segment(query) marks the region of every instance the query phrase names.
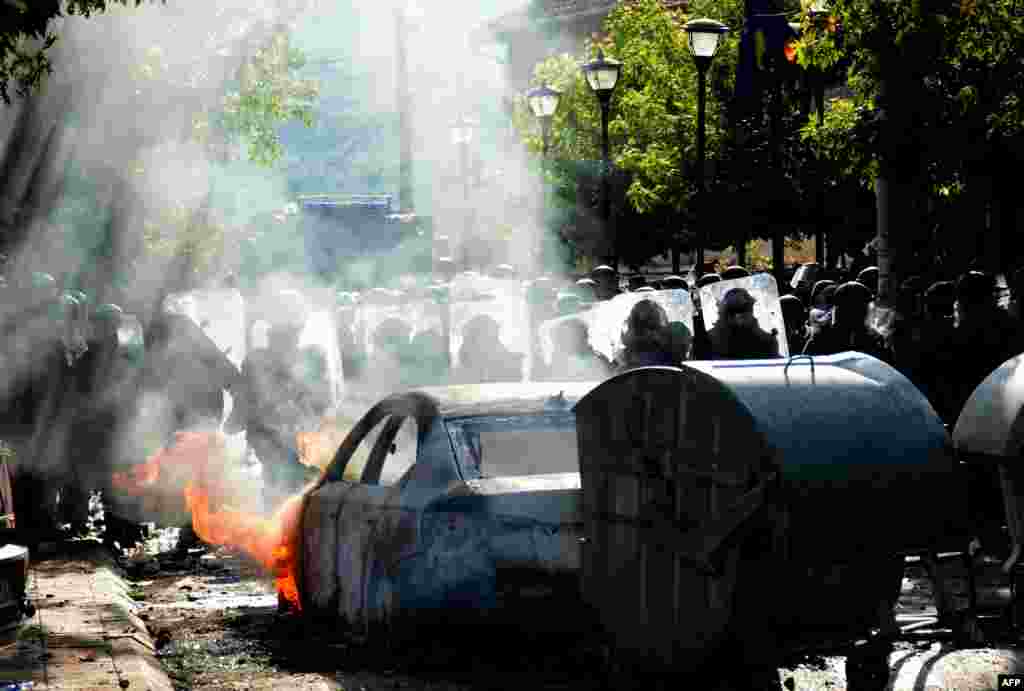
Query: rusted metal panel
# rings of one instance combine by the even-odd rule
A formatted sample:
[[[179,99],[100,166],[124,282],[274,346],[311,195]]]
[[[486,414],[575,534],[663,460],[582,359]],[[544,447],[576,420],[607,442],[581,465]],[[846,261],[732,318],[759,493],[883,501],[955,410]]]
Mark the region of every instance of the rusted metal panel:
[[[729,512],[758,481],[767,479],[771,454],[750,413],[723,386],[708,375],[689,369],[645,368],[617,376],[594,390],[576,406],[584,515],[590,542],[586,545],[582,575],[585,596],[601,612],[601,618],[621,648],[643,654],[652,653],[668,664],[697,660],[713,650],[713,641],[724,634],[731,617],[732,595],[736,579],[737,549],[717,539],[722,548],[709,555],[701,553],[702,531]]]

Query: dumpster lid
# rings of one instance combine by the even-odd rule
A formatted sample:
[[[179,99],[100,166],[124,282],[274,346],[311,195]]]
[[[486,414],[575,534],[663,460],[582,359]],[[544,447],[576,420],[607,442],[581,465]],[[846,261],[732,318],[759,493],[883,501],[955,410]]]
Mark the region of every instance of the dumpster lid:
[[[973,392],[963,408],[954,428],[953,441],[957,448],[963,452],[1003,456],[1016,455],[1024,444],[1024,418],[1022,414],[1024,403],[1024,355],[1019,355],[1004,363],[983,380]]]
[[[923,395],[899,372],[877,359],[863,353],[845,352],[829,356],[802,356],[785,359],[731,361],[690,361],[686,366],[703,371],[721,382],[750,410],[769,443],[781,452],[790,468],[800,467],[805,475],[840,476],[848,468],[870,463],[905,466],[930,463],[931,454],[946,447],[948,438],[939,418]]]

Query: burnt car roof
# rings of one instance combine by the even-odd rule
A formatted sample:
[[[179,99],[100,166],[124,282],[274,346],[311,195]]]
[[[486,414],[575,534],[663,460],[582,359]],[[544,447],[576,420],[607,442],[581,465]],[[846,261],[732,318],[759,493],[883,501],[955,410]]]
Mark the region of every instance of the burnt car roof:
[[[477,415],[507,415],[541,413],[561,408],[569,412],[576,402],[601,383],[601,381],[587,382],[541,382],[480,384],[421,388],[417,390],[436,401],[440,414],[445,417],[457,417]],[[564,402],[557,402],[552,409],[552,399],[562,398]]]

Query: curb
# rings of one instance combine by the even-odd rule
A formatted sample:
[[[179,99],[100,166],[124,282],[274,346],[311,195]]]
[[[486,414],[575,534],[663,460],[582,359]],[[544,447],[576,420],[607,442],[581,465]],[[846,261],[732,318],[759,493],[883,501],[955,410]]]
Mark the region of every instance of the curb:
[[[32,681],[36,690],[127,689],[134,691],[174,691],[174,686],[156,657],[154,643],[145,624],[135,613],[141,607],[128,596],[132,588],[107,549],[95,542],[80,541],[57,546],[51,544],[46,552],[34,555],[30,563],[28,596],[36,607],[35,617],[22,623],[16,641],[0,649],[0,676],[5,681]]]

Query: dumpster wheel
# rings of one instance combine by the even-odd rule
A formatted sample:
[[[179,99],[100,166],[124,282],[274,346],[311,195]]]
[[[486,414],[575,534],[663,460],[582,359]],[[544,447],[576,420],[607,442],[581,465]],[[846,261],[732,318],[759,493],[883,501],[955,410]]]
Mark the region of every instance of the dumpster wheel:
[[[847,687],[848,691],[883,691],[887,688],[889,680],[889,657],[892,650],[892,641],[879,637],[854,646],[847,656],[846,665]]]

